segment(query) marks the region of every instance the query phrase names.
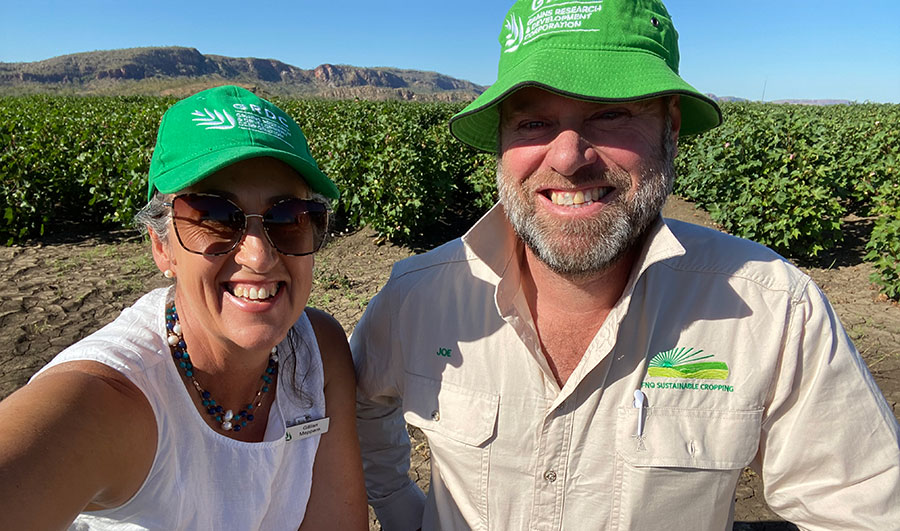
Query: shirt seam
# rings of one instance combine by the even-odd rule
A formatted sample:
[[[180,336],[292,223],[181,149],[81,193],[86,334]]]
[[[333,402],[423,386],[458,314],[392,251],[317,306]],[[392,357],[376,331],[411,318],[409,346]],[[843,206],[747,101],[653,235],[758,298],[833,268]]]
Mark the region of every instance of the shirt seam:
[[[784,293],[790,296],[792,307],[803,299],[798,293],[802,293],[811,280],[809,276],[801,272],[795,277],[799,282],[794,285],[790,285],[782,287],[773,286],[770,281],[735,272],[729,272],[713,269],[679,267],[665,260],[656,263],[674,271],[683,273],[704,274],[723,276],[728,278],[750,282],[769,292],[779,292]]]

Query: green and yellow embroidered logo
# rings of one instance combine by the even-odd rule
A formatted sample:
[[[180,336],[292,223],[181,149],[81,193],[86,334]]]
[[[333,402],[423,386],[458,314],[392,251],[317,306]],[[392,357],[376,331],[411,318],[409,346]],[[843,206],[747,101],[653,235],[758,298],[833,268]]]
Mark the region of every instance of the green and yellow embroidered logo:
[[[655,377],[697,379],[717,379],[724,380],[728,378],[729,370],[726,362],[712,361],[702,361],[713,357],[713,355],[699,356],[704,351],[686,347],[680,347],[661,352],[654,356],[649,363],[648,376]]]

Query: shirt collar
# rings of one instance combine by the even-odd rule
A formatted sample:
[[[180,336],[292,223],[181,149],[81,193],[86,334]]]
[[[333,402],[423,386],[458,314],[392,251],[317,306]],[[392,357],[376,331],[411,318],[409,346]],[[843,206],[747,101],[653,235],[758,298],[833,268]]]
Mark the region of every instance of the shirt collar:
[[[502,205],[498,202],[462,237],[467,253],[481,261],[500,278],[507,276],[509,268],[514,268],[518,278],[518,256],[523,249],[523,245],[509,223]],[[665,219],[660,215],[650,225],[639,256],[635,262],[625,293],[629,294],[637,281],[649,267],[656,263],[685,254],[685,249],[667,224]]]
[[[482,262],[498,276],[502,278],[510,266],[517,267],[517,256],[523,245],[509,223],[502,205],[498,202],[461,237],[468,254]]]

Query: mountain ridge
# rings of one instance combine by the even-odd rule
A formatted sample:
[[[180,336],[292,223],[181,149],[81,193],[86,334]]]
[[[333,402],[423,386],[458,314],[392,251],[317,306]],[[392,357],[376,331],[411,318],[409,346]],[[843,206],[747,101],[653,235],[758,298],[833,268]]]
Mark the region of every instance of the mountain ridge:
[[[74,53],[33,62],[13,63],[0,63],[0,95],[38,93],[96,95],[171,95],[182,97],[207,87],[228,83],[237,84],[269,96],[414,100],[425,101],[465,101],[473,99],[483,92],[486,87],[435,72],[385,67],[362,67],[326,63],[309,70],[296,67],[275,59],[204,54],[195,48],[172,46],[131,48]]]
[[[303,69],[272,58],[234,57],[215,54],[204,54],[192,47],[167,46],[129,48],[72,53],[32,62],[0,63],[0,95],[18,95],[40,93],[78,95],[154,95],[184,97],[205,88],[225,84],[237,84],[265,96],[414,101],[471,101],[483,92],[487,87],[431,71],[382,67],[363,67],[341,64],[324,63],[312,69]],[[776,104],[833,105],[854,103],[848,100],[826,99],[791,99],[766,102]],[[706,94],[717,102],[747,102],[744,98]]]

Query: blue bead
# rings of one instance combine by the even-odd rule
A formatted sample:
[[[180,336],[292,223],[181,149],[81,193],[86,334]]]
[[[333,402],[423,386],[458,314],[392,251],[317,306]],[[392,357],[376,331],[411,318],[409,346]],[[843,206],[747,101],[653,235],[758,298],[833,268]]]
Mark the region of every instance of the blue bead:
[[[207,400],[203,400],[202,403],[203,406],[205,407],[209,406],[209,401]]]
[[[215,412],[215,408],[211,407],[210,406],[207,410],[208,414],[214,414]]]
[[[177,346],[181,348],[182,349],[186,349],[186,344],[184,340],[183,339],[178,342]]]
[[[187,368],[187,363],[183,361],[179,364],[181,368]]]
[[[186,376],[188,377],[192,377],[193,374],[192,371],[188,370],[185,373]]]
[[[210,394],[208,391],[203,391],[201,395],[204,399],[209,399],[211,395]]]
[[[246,421],[242,421],[240,425],[241,426],[246,426],[247,424],[247,422]]]
[[[185,351],[183,351],[182,354],[182,358],[185,359],[189,359],[189,354]]]
[[[247,422],[248,421],[252,421],[254,420],[254,416],[252,414],[248,414],[246,417]]]
[[[223,422],[223,418],[220,416],[216,416],[215,419],[218,422]]]
[[[241,429],[241,425],[234,425],[232,429],[234,430],[232,431],[240,431]]]
[[[223,412],[223,407],[219,405],[217,406],[216,407],[216,412],[220,413]]]
[[[262,390],[264,391],[262,392],[267,392],[269,391],[269,387],[267,386],[263,386]]]
[[[168,330],[172,330],[174,327],[174,323],[173,321],[169,321],[166,323],[166,327]]]
[[[254,408],[253,404],[248,404],[247,408],[245,408],[249,411],[253,409]]]
[[[216,404],[215,400],[211,399],[210,400],[210,405],[211,405],[215,406]]]

